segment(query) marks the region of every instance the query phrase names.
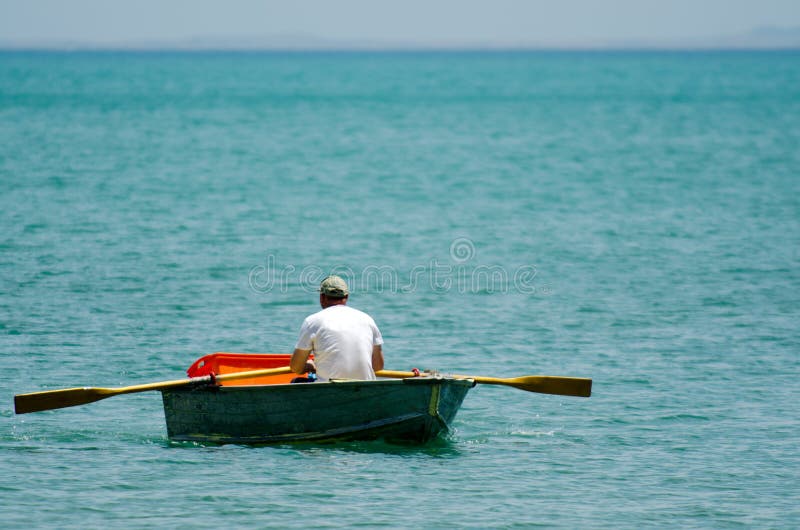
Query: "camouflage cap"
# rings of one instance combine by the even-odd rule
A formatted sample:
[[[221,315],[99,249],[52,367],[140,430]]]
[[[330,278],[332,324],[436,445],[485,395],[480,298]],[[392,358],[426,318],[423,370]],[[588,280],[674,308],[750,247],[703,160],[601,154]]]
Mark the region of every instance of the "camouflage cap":
[[[319,290],[320,293],[332,298],[343,298],[349,295],[349,289],[346,282],[340,276],[332,275],[326,278],[321,282]]]

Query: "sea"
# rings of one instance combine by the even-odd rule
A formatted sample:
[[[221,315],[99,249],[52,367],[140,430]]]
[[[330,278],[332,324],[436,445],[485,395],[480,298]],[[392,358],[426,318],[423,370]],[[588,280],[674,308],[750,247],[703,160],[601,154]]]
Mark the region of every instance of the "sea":
[[[800,528],[800,51],[347,52],[3,52],[0,58],[0,527],[72,529],[183,528],[562,528]],[[591,398],[538,394],[504,386],[479,385],[470,391],[447,435],[421,447],[379,441],[248,446],[170,442],[158,391],[125,395],[82,406],[15,415],[14,394],[84,386],[115,387],[181,379],[194,359],[214,351],[287,353],[293,349],[303,318],[319,309],[316,286],[329,273],[340,273],[351,285],[350,305],[371,314],[383,333],[387,368],[498,377],[550,375],[592,378]]]

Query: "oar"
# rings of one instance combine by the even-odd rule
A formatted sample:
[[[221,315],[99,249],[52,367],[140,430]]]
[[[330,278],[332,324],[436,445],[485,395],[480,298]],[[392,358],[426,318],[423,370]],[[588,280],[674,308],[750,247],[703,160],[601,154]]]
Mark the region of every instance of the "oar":
[[[185,379],[114,388],[82,387],[14,395],[15,413],[20,414],[87,404],[117,395],[141,392],[153,390],[161,390],[185,386],[210,384],[215,381],[221,382],[247,378],[291,373],[291,369],[287,367],[264,369],[218,375],[213,378],[210,375]]]
[[[454,375],[451,377],[462,379],[471,379],[480,384],[505,385],[531,392],[547,394],[583,397],[589,397],[591,393],[592,379],[555,376],[524,376],[512,378],[502,378],[460,375]],[[418,373],[401,371],[381,370],[375,374],[380,377],[397,378],[407,378],[416,377]]]

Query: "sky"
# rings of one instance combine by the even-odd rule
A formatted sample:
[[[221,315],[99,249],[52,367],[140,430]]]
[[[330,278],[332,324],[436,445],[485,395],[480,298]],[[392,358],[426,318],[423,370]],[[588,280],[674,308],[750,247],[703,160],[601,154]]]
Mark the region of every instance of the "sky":
[[[348,44],[430,46],[588,47],[632,43],[695,44],[749,34],[756,28],[771,28],[800,34],[800,0],[344,0],[0,0],[0,45],[82,44],[104,46],[229,43],[305,44],[324,47]]]

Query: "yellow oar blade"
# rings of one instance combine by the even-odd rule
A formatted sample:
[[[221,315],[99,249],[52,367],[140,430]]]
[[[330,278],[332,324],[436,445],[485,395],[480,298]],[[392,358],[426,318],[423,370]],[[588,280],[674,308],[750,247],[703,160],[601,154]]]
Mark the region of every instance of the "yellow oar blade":
[[[499,378],[463,375],[452,375],[456,378],[472,379],[477,383],[509,386],[527,391],[546,394],[582,397],[589,397],[591,393],[592,379],[555,376],[525,376],[513,378]],[[408,378],[417,376],[414,372],[383,370],[376,373],[378,377],[399,378]]]
[[[86,404],[117,395],[154,390],[162,390],[181,386],[213,383],[211,376],[194,377],[196,378],[167,381],[115,388],[81,387],[14,395],[15,413],[20,414],[68,407]],[[290,367],[280,367],[225,374],[216,376],[215,380],[219,382],[263,376],[286,374],[291,372]]]
[[[71,388],[59,390],[38,392],[16,395],[14,397],[15,410],[16,414],[21,414],[74,406],[85,404],[97,401],[113,395],[107,392],[110,389],[98,388]]]
[[[209,376],[177,380],[115,388],[82,387],[15,395],[15,412],[18,414],[83,405],[117,395],[154,390],[159,390],[193,384],[202,384],[212,382]]]
[[[554,395],[561,395],[579,397],[590,397],[591,393],[592,379],[555,376],[523,376],[521,377],[503,379],[479,377],[474,377],[476,382],[484,384],[494,384],[510,386],[526,391]],[[455,376],[458,377],[467,377],[465,376]]]

